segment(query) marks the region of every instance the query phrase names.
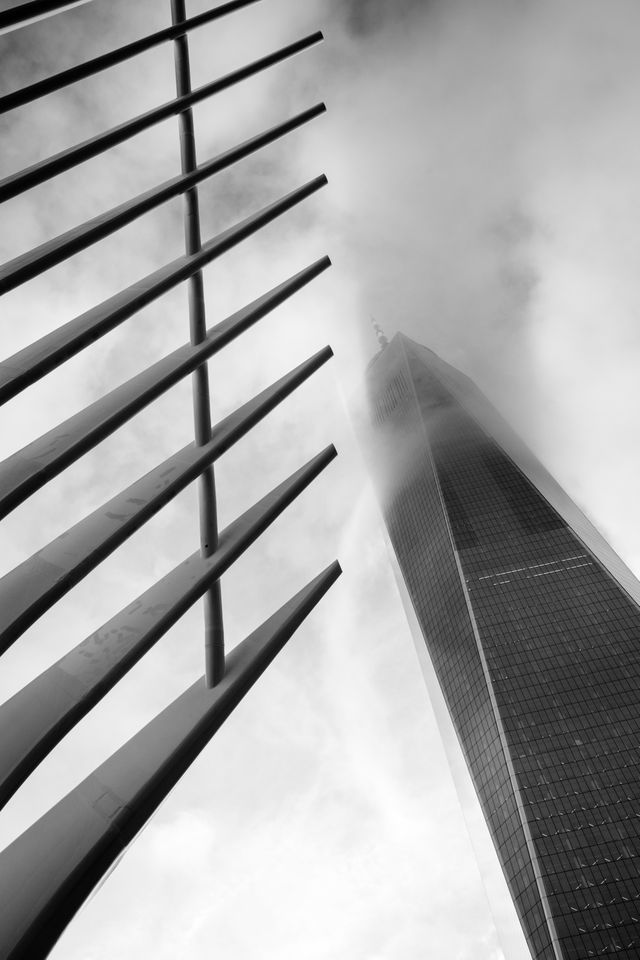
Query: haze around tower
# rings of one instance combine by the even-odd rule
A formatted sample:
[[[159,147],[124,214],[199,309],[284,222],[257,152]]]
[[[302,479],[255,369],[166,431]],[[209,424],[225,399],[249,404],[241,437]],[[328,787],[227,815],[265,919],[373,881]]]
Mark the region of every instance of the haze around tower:
[[[327,33],[324,47],[195,111],[203,159],[323,98],[329,115],[288,143],[273,147],[202,189],[203,231],[207,237],[324,169],[329,189],[206,275],[210,324],[326,251],[335,263],[329,276],[251,333],[257,370],[238,343],[213,368],[215,418],[220,418],[327,341],[336,349],[335,371],[309,384],[297,410],[283,408],[220,465],[221,514],[226,523],[325,443],[337,439],[341,465],[248,555],[224,584],[231,642],[244,634],[337,551],[346,569],[341,591],[290,650],[160,813],[60,944],[58,960],[86,960],[89,937],[93,960],[137,958],[152,941],[160,958],[209,956],[213,933],[221,955],[238,959],[351,956],[359,960],[406,960],[423,956],[426,942],[434,960],[496,960],[502,956],[444,763],[386,557],[377,515],[345,411],[376,345],[368,321],[372,312],[389,337],[400,329],[473,376],[636,571],[640,564],[636,489],[639,350],[637,254],[640,140],[634,120],[640,85],[640,12],[630,0],[541,0],[533,6],[509,0],[382,1],[268,0],[215,30],[193,36],[194,83],[202,82],[320,26]],[[1,843],[7,842],[160,709],[200,671],[200,620],[195,611],[60,748],[6,813]],[[40,496],[4,524],[2,573],[185,442],[191,428],[188,386],[178,387],[52,485],[53,501]],[[133,540],[25,637],[3,661],[2,700],[190,552],[194,500],[188,493],[147,528],[155,548],[150,558],[146,534]],[[179,205],[169,206],[31,284],[3,299],[6,355],[180,253]],[[177,172],[176,130],[168,124],[7,206],[0,244],[3,261]],[[176,291],[131,324],[1,413],[3,457],[185,340],[184,292]],[[170,50],[147,55],[144,71],[127,66],[3,120],[6,173],[174,96]],[[0,73],[7,90],[167,24],[168,7],[157,1],[97,3],[2,41]],[[190,14],[209,4],[191,0]]]

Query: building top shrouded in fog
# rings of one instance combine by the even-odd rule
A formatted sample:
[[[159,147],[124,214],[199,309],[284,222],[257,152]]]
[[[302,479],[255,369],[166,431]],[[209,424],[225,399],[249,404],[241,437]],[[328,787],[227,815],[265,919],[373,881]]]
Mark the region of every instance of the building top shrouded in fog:
[[[372,459],[383,512],[402,578],[447,704],[534,960],[574,960],[611,955],[630,960],[640,953],[640,585],[584,515],[529,452],[468,378],[404,335],[396,335],[369,366],[367,378],[372,420]]]

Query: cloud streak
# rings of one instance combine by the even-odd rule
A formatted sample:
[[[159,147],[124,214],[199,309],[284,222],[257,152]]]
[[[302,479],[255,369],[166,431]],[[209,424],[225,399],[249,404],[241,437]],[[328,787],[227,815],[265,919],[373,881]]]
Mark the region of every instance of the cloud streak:
[[[203,233],[207,237],[325,169],[330,188],[206,271],[207,307],[210,325],[327,251],[334,269],[211,363],[215,420],[329,341],[336,348],[336,362],[227,455],[217,471],[224,524],[333,438],[342,459],[230,572],[223,585],[229,642],[234,644],[340,549],[345,577],[189,774],[54,952],[61,959],[140,956],[152,944],[160,956],[209,956],[212,941],[233,960],[262,956],[404,960],[421,957],[495,960],[500,954],[415,662],[353,434],[343,415],[374,346],[367,320],[373,313],[390,334],[400,328],[472,374],[632,563],[640,549],[634,537],[637,411],[636,174],[640,141],[630,120],[640,81],[635,49],[640,16],[629,1],[540,3],[530,8],[508,0],[393,3],[272,0],[191,38],[195,84],[322,26],[326,45],[196,109],[200,161],[324,97],[329,116],[202,187]],[[200,614],[194,609],[51,756],[4,814],[1,831],[6,842],[181,691],[202,669]],[[3,659],[2,700],[196,548],[194,491],[186,492],[27,633]],[[191,438],[191,400],[187,383],[160,400],[5,521],[1,562],[7,570]],[[174,202],[3,299],[6,355],[182,252],[180,202]],[[178,289],[0,412],[5,456],[186,339],[185,292]],[[177,172],[176,125],[168,123],[10,204],[0,246],[7,259]],[[169,47],[2,120],[6,173],[173,96],[172,56]],[[2,40],[0,64],[6,86],[17,85],[166,24],[168,12],[154,3],[117,1],[85,8]],[[459,931],[461,903],[469,923]],[[192,0],[190,15],[207,6]]]

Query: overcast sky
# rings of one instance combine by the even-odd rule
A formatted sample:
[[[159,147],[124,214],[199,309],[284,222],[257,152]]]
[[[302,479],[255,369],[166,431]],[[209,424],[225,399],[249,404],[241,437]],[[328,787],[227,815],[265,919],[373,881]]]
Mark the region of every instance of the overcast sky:
[[[336,358],[224,458],[217,468],[222,525],[227,522],[332,440],[341,456],[225,577],[223,587],[228,642],[231,647],[335,556],[345,574],[210,745],[54,950],[56,960],[137,960],[140,956],[280,960],[523,960],[527,957],[454,751],[455,777],[480,848],[493,908],[489,906],[388,558],[381,525],[347,412],[357,407],[363,368],[376,349],[368,319],[373,314],[390,335],[402,329],[472,375],[636,571],[640,565],[637,465],[640,283],[637,268],[640,148],[634,109],[640,93],[639,12],[630,0],[537,0],[428,0],[266,0],[191,36],[194,86],[320,27],[326,44],[195,109],[200,161],[322,99],[329,114],[200,188],[205,239],[323,171],[330,186],[205,271],[209,325],[327,252],[333,268],[211,362],[214,419],[218,419],[329,341]],[[40,767],[0,816],[0,845],[10,841],[202,673],[201,611],[198,606],[170,632]],[[2,659],[0,701],[5,699],[197,548],[195,494],[191,489],[161,513],[27,632]],[[174,389],[2,522],[2,574],[191,439],[190,386]],[[183,252],[179,199],[2,299],[3,355],[16,350]],[[5,456],[186,340],[186,290],[171,293],[0,410],[1,456]],[[5,205],[0,240],[2,262],[137,193],[180,169],[175,119]],[[0,177],[173,97],[172,50],[167,46],[1,119]],[[166,0],[97,0],[85,7],[0,39],[2,90],[14,88],[168,24]],[[452,751],[442,702],[431,692]],[[189,0],[190,15],[210,6],[205,0]]]

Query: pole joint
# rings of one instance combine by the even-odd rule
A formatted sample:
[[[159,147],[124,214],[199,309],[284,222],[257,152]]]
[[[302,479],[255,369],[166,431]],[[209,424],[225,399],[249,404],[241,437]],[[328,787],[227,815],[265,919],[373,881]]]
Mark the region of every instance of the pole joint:
[[[224,677],[224,634],[220,583],[218,579],[204,595],[205,679],[208,687],[214,687]],[[214,469],[211,465],[201,475],[198,488],[201,555],[208,557],[216,550],[218,542],[217,508]],[[200,447],[211,440],[211,416],[208,368],[205,360],[192,374],[192,385],[195,444]],[[203,275],[201,269],[187,280],[191,344],[196,345],[206,339],[206,318],[204,296]],[[195,185],[184,193],[183,200],[186,254],[191,255],[202,250],[198,190]],[[192,173],[197,166],[193,112],[190,106],[178,114],[182,174]],[[174,39],[174,47],[177,97],[181,97],[192,93],[188,37],[184,32]],[[172,24],[177,25],[187,20],[185,0],[171,0]]]

